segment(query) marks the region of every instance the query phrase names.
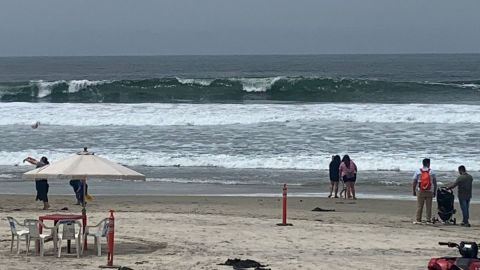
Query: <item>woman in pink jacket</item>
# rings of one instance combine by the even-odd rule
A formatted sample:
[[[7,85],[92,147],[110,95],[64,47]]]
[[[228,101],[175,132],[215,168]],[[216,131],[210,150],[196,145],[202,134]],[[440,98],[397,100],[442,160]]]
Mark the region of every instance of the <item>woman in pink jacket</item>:
[[[346,191],[346,197],[356,199],[355,190],[355,184],[356,180],[357,170],[356,164],[352,161],[348,155],[345,155],[342,160],[342,162],[339,168],[339,171],[340,177],[344,182],[346,186],[347,190]]]

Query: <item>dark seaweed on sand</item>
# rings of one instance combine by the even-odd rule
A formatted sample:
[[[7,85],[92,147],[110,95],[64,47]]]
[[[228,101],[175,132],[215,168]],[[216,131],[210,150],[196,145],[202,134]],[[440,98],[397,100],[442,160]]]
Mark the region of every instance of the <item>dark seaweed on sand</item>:
[[[221,265],[226,265],[234,267],[232,268],[238,270],[243,269],[254,268],[254,270],[270,270],[270,268],[263,268],[267,266],[268,265],[263,265],[260,263],[256,261],[248,259],[244,260],[239,259],[235,258],[236,259],[229,259],[224,263],[218,264]]]

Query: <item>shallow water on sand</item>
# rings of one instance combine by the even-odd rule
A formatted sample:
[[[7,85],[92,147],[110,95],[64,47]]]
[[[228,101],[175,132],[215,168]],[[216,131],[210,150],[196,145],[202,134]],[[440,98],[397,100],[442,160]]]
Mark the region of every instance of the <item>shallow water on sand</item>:
[[[142,167],[133,167],[133,169],[144,172],[148,176],[146,181],[120,181],[96,179],[89,179],[89,191],[94,195],[205,195],[228,196],[281,196],[283,184],[287,184],[290,196],[321,197],[327,197],[329,184],[327,171],[307,170],[253,169],[234,169],[203,167]],[[414,198],[411,194],[411,178],[414,173],[389,171],[365,171],[360,174],[356,185],[359,198],[388,198],[413,200]],[[0,194],[34,194],[35,190],[33,182],[29,180],[23,180],[20,175],[29,168],[22,166],[0,166],[0,183],[2,187]],[[50,186],[50,195],[68,195],[73,193],[67,179],[49,180]],[[454,172],[437,172],[437,176],[440,186],[454,180],[456,176]],[[480,197],[480,189],[474,184],[474,200]],[[472,174],[476,178],[480,177],[477,171]]]

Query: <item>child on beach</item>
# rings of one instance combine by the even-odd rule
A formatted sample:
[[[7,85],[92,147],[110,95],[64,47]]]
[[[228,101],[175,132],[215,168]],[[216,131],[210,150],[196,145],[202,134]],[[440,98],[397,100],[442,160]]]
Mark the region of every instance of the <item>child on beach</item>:
[[[50,208],[49,202],[48,201],[48,197],[49,185],[47,179],[35,179],[36,189],[37,192],[36,199],[37,200],[43,201],[44,206],[42,210],[46,210]],[[34,165],[36,165],[36,168],[40,168],[49,164],[49,160],[45,157],[41,157],[40,161],[35,160],[34,158],[28,157],[23,160],[24,163],[26,161]]]

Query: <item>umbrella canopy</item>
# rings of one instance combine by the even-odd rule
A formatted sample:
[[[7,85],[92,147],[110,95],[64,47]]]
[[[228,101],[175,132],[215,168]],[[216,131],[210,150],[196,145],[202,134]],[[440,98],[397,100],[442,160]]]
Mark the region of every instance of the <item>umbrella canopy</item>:
[[[83,151],[49,165],[29,171],[23,174],[23,177],[28,179],[51,178],[85,179],[91,177],[97,177],[114,179],[133,180],[145,180],[145,175],[139,173],[135,171],[101,157],[95,155],[89,152]]]
[[[27,172],[23,174],[24,178],[36,179],[41,178],[58,178],[81,179],[86,179],[89,177],[95,177],[119,179],[134,180],[145,180],[145,176],[135,171],[101,157],[94,155],[94,153],[88,152],[86,146],[83,151],[59,161]],[[83,199],[82,206],[82,212],[85,227],[87,224],[86,203]],[[86,198],[86,181],[83,181],[83,198]],[[87,250],[87,241],[85,238],[84,245],[84,249]]]

